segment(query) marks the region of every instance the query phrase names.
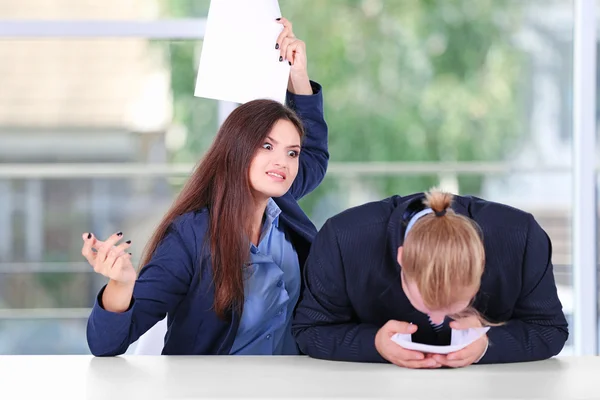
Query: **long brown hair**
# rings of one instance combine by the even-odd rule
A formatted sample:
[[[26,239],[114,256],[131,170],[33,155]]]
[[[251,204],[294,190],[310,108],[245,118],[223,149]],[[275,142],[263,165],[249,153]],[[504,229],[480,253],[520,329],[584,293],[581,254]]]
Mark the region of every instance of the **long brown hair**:
[[[287,120],[294,124],[302,138],[304,134],[302,123],[293,111],[280,103],[269,100],[254,100],[236,108],[222,124],[213,143],[158,226],[146,247],[142,256],[140,268],[148,264],[153,254],[165,236],[171,224],[178,216],[208,207],[210,220],[206,239],[210,239],[210,249],[215,293],[213,307],[219,317],[224,318],[229,310],[241,311],[244,299],[243,266],[249,259],[249,243],[250,223],[254,204],[252,197],[249,179],[249,166],[255,154],[278,120]]]
[[[421,295],[424,304],[431,309],[442,309],[464,298],[464,291],[475,292],[479,290],[485,265],[485,251],[480,228],[474,221],[462,215],[457,214],[450,208],[453,200],[453,195],[433,188],[426,194],[425,205],[434,211],[418,219],[407,235],[402,252],[402,270],[405,277],[415,283]],[[452,316],[454,319],[469,316],[476,316],[484,326],[498,325],[487,320],[471,306],[458,315]]]

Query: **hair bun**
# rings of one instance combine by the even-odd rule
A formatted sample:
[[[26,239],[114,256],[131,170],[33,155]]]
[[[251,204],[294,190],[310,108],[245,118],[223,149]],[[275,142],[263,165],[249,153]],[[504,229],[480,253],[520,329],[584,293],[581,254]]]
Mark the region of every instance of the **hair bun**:
[[[436,216],[440,217],[445,215],[447,210],[451,205],[454,196],[450,193],[442,191],[436,188],[432,188],[430,191],[425,194],[426,200],[424,201],[425,205],[433,210]]]
[[[446,213],[447,209],[443,209],[445,210],[437,211],[433,212],[435,213],[436,217],[441,217],[445,215],[446,215]]]

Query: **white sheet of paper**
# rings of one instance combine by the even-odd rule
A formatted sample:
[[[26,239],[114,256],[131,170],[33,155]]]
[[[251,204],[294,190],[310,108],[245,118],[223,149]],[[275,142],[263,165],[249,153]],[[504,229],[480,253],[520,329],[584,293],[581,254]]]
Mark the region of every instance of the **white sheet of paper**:
[[[290,69],[288,61],[279,61],[280,52],[275,47],[277,38],[284,27],[276,22],[276,18],[281,17],[278,0],[211,0],[199,66],[194,96],[241,103],[257,99],[272,99],[284,104]]]
[[[416,343],[413,343],[410,334],[394,334],[391,339],[396,343],[404,348],[419,351],[425,353],[446,354],[460,350],[477,340],[489,330],[489,326],[484,328],[473,328],[465,330],[458,330],[452,329],[451,334],[451,341],[450,345],[443,346],[439,346]]]

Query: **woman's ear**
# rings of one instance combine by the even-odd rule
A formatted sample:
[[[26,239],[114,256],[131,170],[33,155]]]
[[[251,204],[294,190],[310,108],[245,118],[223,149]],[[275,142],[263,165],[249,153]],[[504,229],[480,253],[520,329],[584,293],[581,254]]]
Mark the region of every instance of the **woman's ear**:
[[[399,265],[402,265],[402,256],[403,248],[401,245],[398,249],[397,261]]]

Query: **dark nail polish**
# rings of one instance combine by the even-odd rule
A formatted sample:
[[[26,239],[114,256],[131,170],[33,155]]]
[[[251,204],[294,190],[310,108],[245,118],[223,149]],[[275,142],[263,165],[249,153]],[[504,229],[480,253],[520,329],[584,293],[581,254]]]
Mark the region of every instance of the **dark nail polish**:
[[[117,236],[121,236],[124,234],[122,232],[118,232],[117,235]]]
[[[131,240],[127,240],[129,241],[126,241],[126,244],[131,244]]]
[[[290,61],[289,63],[290,67],[292,64]]]
[[[130,255],[132,255],[132,253],[127,253]]]
[[[283,58],[281,55],[279,58],[280,63],[282,60],[283,62]]]
[[[90,239],[91,239],[92,235],[93,234],[89,233],[88,234],[87,238]]]
[[[277,43],[275,47],[275,49],[279,49],[279,44]]]
[[[282,19],[280,18],[275,19],[278,21],[279,21]]]

